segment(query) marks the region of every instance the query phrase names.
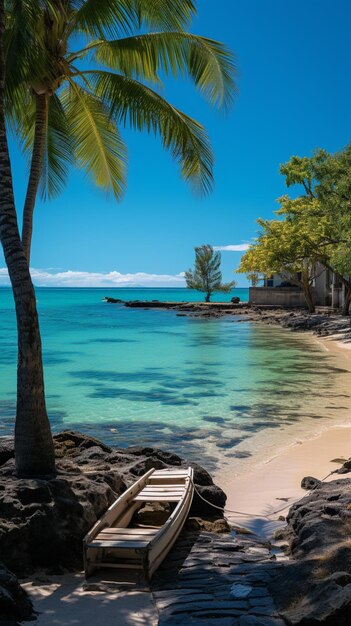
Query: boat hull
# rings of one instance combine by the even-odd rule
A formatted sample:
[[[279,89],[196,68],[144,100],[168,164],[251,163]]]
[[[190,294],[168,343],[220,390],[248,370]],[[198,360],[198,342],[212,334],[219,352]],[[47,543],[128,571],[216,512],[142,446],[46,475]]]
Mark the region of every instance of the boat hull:
[[[98,569],[113,568],[131,570],[142,573],[144,578],[149,581],[174,544],[182,529],[190,510],[194,492],[193,477],[193,468],[181,468],[169,470],[150,470],[135,483],[119,498],[113,504],[104,515],[94,526],[84,539],[84,565],[86,578]],[[175,508],[163,525],[159,527],[152,526],[136,527],[130,527],[130,523],[137,510],[147,502],[175,503]]]

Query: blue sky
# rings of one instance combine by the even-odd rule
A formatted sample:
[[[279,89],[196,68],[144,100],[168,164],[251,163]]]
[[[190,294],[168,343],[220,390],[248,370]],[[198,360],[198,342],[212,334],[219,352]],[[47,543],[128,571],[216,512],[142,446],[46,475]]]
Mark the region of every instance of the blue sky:
[[[124,129],[122,133],[129,146],[128,189],[121,204],[97,189],[80,172],[72,171],[67,188],[59,198],[44,204],[38,201],[35,217],[32,258],[33,276],[35,284],[100,285],[110,284],[181,285],[179,274],[193,264],[195,246],[206,242],[216,246],[241,245],[255,237],[257,217],[270,217],[277,207],[275,199],[286,191],[277,168],[293,154],[308,155],[318,146],[331,151],[340,149],[350,141],[351,93],[350,73],[351,43],[349,32],[351,17],[351,2],[345,0],[200,0],[192,31],[224,42],[233,49],[237,57],[239,94],[231,111],[226,115],[210,108],[187,81],[168,82],[165,94],[171,102],[203,123],[209,131],[216,157],[215,175],[216,185],[212,195],[206,198],[197,198],[180,178],[177,166],[156,139]],[[16,147],[11,143],[16,198],[19,214],[25,192],[26,168]],[[224,279],[231,280],[241,252],[224,251],[222,255]],[[237,276],[238,285],[246,285],[245,277]],[[0,269],[0,284],[5,281],[4,271]],[[0,267],[5,265],[1,256]]]

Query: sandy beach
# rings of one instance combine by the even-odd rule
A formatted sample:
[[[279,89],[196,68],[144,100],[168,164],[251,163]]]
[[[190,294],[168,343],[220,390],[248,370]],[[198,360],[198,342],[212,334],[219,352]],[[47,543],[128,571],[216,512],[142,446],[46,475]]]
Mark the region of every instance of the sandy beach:
[[[35,622],[36,626],[85,626],[90,623],[99,626],[150,626],[156,626],[158,622],[157,613],[151,595],[148,591],[137,591],[133,590],[119,591],[109,587],[105,590],[97,590],[92,587],[84,589],[84,573],[56,576],[38,575],[32,580],[23,582],[22,585],[31,597],[35,609],[39,614]]]
[[[227,509],[249,513],[253,517],[226,513],[227,517],[235,523],[239,523],[257,532],[267,535],[276,527],[279,515],[286,515],[289,507],[293,502],[305,496],[308,492],[301,488],[301,479],[306,476],[312,476],[319,479],[323,479],[341,465],[333,459],[349,459],[351,446],[351,426],[333,426],[309,441],[298,441],[289,448],[284,450],[268,461],[259,463],[254,470],[244,475],[237,476],[230,482],[227,476],[225,482],[217,479],[228,496]],[[270,521],[258,516],[269,516]],[[330,476],[327,480],[332,480],[334,476]]]
[[[309,493],[301,488],[302,477],[309,476],[330,481],[337,476],[329,475],[341,466],[336,460],[347,459],[351,456],[351,406],[350,408],[350,423],[335,423],[317,432],[315,436],[304,439],[300,437],[291,446],[278,448],[276,455],[259,461],[254,468],[231,478],[227,471],[224,473],[220,471],[216,474],[216,479],[227,495],[227,518],[234,523],[241,524],[254,531],[269,536],[282,523],[278,518],[286,515],[291,504]],[[315,340],[326,350],[340,355],[343,359],[351,360],[351,345],[327,338]],[[233,514],[229,510],[241,511],[250,515]],[[342,478],[347,475],[336,475]],[[335,422],[339,419],[335,416]]]

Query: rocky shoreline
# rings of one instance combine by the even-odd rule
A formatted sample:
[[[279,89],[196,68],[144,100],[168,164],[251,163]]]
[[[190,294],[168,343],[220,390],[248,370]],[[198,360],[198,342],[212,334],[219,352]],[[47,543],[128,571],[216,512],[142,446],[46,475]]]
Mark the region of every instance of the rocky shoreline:
[[[86,533],[119,495],[139,477],[151,468],[182,467],[190,465],[194,468],[194,480],[197,490],[205,499],[219,507],[225,507],[226,495],[214,482],[205,469],[174,454],[157,449],[138,446],[120,449],[110,447],[98,440],[77,432],[66,431],[54,435],[57,475],[52,479],[20,479],[16,477],[14,457],[14,442],[12,437],[0,438],[0,624],[15,626],[18,620],[27,619],[32,611],[31,604],[19,585],[16,575],[22,578],[43,569],[48,574],[62,574],[66,571],[80,571],[82,567],[82,540]],[[192,522],[195,527],[222,532],[229,529],[220,511],[208,505],[195,494],[191,510]],[[144,507],[143,516],[165,515],[166,511],[150,510]]]
[[[296,308],[292,309],[251,306],[247,303],[241,303],[235,304],[231,303],[179,302],[145,301],[123,301],[105,296],[104,301],[111,304],[122,304],[127,307],[148,310],[160,309],[177,311],[177,316],[188,316],[196,318],[219,318],[233,316],[235,322],[261,322],[271,325],[277,325],[293,331],[309,331],[321,337],[327,337],[345,343],[351,342],[351,317],[346,317],[326,307],[317,308],[315,313],[311,314],[305,309]]]
[[[176,545],[151,588],[160,589],[160,597],[177,596],[174,612],[187,610],[193,621],[192,610],[208,615],[210,624],[213,616],[233,614],[233,624],[249,626],[270,626],[284,623],[291,626],[349,626],[351,613],[351,479],[337,479],[327,484],[307,476],[302,485],[312,492],[291,507],[284,527],[275,538],[287,556],[276,560],[273,541],[262,547],[262,540],[252,535],[240,535],[240,528],[233,533],[227,522],[196,496],[182,541],[187,544],[189,533],[194,537],[183,555]],[[169,452],[136,446],[125,449],[111,448],[100,441],[74,431],[65,431],[54,436],[58,475],[53,480],[17,479],[14,468],[13,440],[9,438],[0,439],[0,544],[2,565],[0,565],[0,624],[15,626],[21,620],[29,618],[32,612],[31,603],[15,578],[44,570],[49,576],[82,569],[82,539],[89,528],[119,494],[151,467],[186,466],[189,462]],[[196,487],[205,498],[218,506],[225,507],[226,495],[213,482],[209,474],[197,464],[189,463],[194,467]],[[178,571],[196,587],[196,594],[203,593],[203,585],[207,586],[207,600],[199,606],[189,604],[189,589],[178,577]],[[229,589],[236,588],[241,592],[242,586],[248,588],[254,599],[233,599]],[[161,572],[173,565],[177,564],[172,585],[166,585]],[[351,471],[351,460],[347,460],[336,473],[343,474]],[[212,564],[208,549],[201,548],[209,540],[215,555]],[[169,611],[167,625],[179,622]],[[217,575],[218,590],[211,582]],[[152,510],[152,515],[165,513]],[[221,541],[219,533],[226,533]]]

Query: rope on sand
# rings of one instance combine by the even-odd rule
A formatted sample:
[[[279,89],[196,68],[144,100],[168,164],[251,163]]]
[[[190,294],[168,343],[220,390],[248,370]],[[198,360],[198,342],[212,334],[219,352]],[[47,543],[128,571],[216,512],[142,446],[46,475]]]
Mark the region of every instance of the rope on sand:
[[[269,514],[265,515],[250,513],[236,510],[232,510],[225,507],[220,507],[214,504],[203,497],[199,492],[197,488],[193,482],[193,484],[195,493],[197,494],[199,498],[212,507],[221,511],[241,516],[254,517],[265,519],[269,521],[275,521],[270,519],[272,515],[276,515],[281,512],[285,510],[301,498],[298,498],[292,502],[291,502]],[[323,482],[325,480],[330,476],[336,472],[332,471],[319,482]],[[310,490],[312,491],[317,488],[318,484]]]

